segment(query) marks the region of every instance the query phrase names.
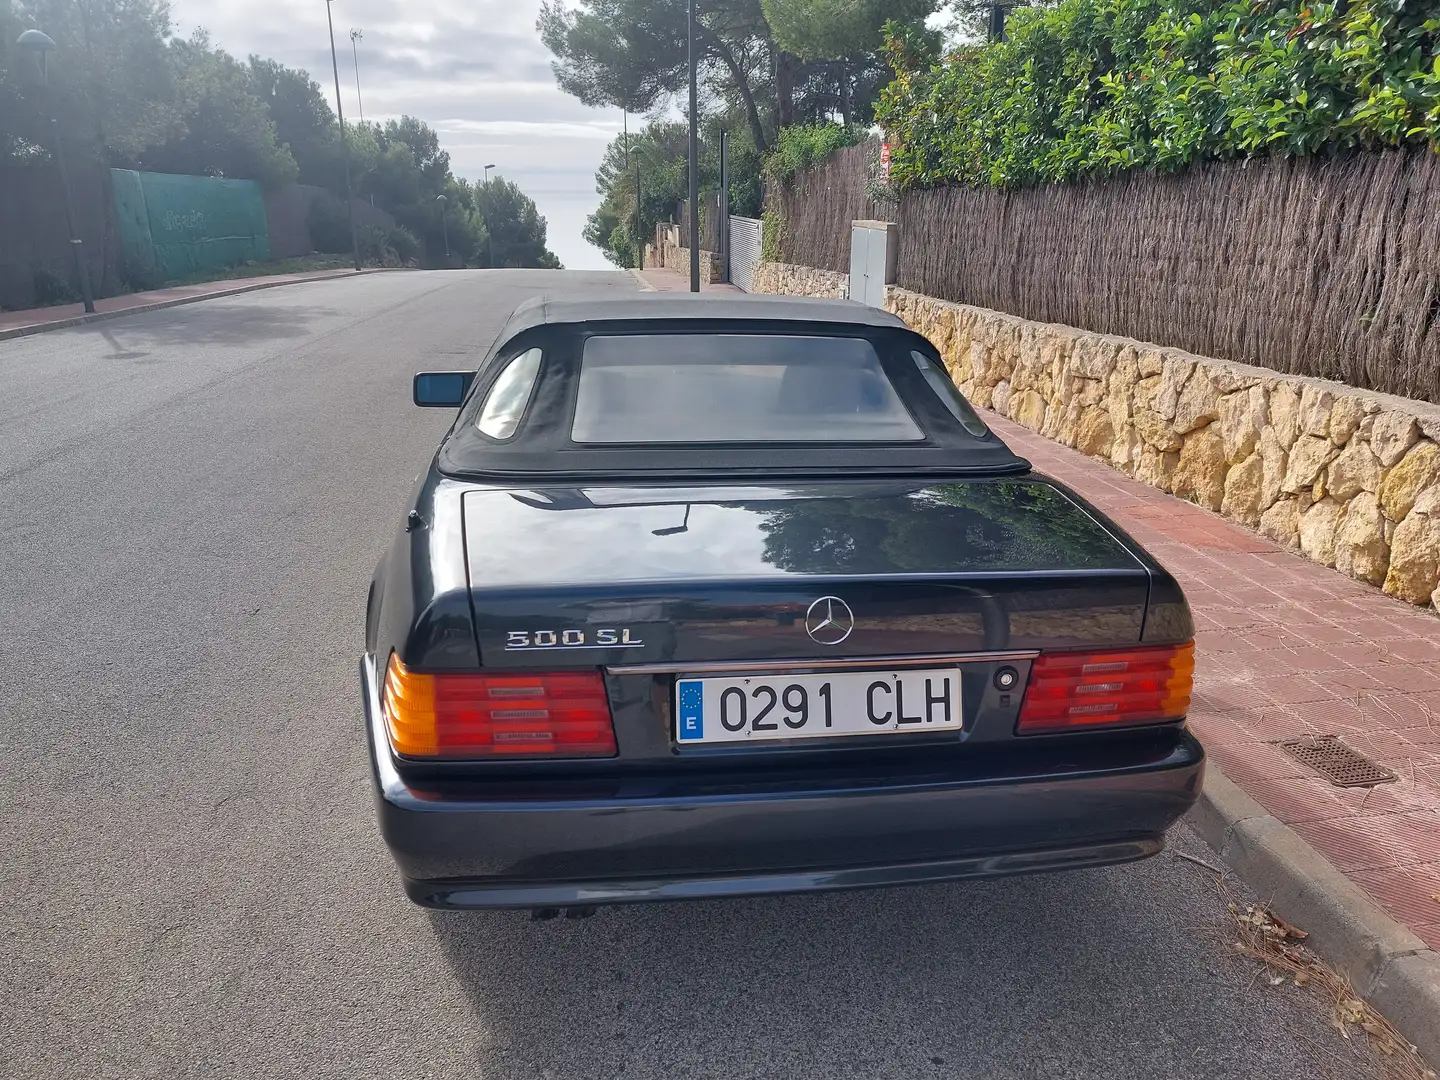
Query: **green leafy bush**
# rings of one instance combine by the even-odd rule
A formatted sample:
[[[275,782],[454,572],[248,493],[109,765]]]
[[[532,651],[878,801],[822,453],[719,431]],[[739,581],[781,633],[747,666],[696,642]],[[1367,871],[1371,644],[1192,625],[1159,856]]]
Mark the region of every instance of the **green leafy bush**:
[[[892,144],[891,180],[901,188],[952,183],[1014,186],[1066,180],[1135,167],[1174,170],[1199,160],[1278,152],[1302,156],[1326,148],[1381,147],[1440,141],[1440,16],[1435,5],[1405,0],[1064,0],[1056,6],[1018,9],[1007,25],[1007,41],[962,49],[936,63],[898,33],[889,36],[889,60],[897,75],[876,113]]]
[[[866,136],[864,129],[836,124],[818,124],[781,128],[772,150],[766,156],[762,171],[766,178],[783,182],[789,180],[797,173],[819,164],[836,151],[860,143]]]
[[[344,201],[325,192],[313,200],[307,212],[307,224],[313,250],[323,253],[347,253],[353,250],[349,219]]]
[[[357,238],[362,259],[366,262],[388,267],[397,267],[406,265],[420,254],[420,242],[410,231],[401,226],[390,228],[365,223],[357,228]]]
[[[70,278],[61,276],[41,267],[35,267],[33,274],[33,286],[37,306],[48,306],[76,302],[81,299],[77,286]]]
[[[388,246],[388,231],[382,227],[370,224],[359,224],[355,232],[361,258],[366,263],[382,265],[398,265],[398,260],[393,252]]]
[[[394,253],[402,265],[407,264],[420,256],[421,248],[420,242],[413,232],[403,226],[397,225],[387,233],[387,245]]]
[[[782,261],[784,245],[787,233],[787,226],[784,217],[776,210],[767,208],[762,214],[762,248],[761,257],[763,261],[774,262]]]

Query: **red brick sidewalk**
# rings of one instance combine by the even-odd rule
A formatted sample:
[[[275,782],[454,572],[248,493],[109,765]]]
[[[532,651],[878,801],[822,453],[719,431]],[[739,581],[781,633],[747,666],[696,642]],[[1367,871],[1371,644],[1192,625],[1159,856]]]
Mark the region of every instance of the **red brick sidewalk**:
[[[666,292],[685,292],[689,290],[689,275],[676,269],[662,268],[648,268],[640,272],[640,276],[657,291]],[[738,294],[743,291],[732,285],[721,283],[702,286],[702,292],[709,293],[713,292]]]
[[[1190,723],[1221,770],[1275,817],[1288,825],[1432,948],[1440,948],[1440,619],[1287,550],[1215,514],[1137,482],[1095,460],[990,413],[986,415],[997,432],[1040,470],[1070,485],[1128,530],[1179,578],[1193,607],[1197,630],[1197,678]],[[1369,788],[1338,788],[1276,747],[1281,739],[1330,733],[1399,776],[1398,781]]]
[[[355,276],[356,270],[342,269],[200,283],[95,300],[96,314],[89,317],[108,316],[172,305],[189,301],[332,277]],[[77,303],[50,307],[0,313],[0,336],[10,336],[14,332],[32,332],[52,326],[68,325],[87,320],[82,304]]]

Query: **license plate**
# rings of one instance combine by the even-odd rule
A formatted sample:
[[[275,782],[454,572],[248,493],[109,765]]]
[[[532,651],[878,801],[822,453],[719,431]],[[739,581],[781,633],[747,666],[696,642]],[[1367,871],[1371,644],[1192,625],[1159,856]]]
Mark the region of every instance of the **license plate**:
[[[686,744],[814,738],[960,729],[962,722],[959,668],[922,670],[845,672],[822,674],[680,679],[676,685],[676,741]]]

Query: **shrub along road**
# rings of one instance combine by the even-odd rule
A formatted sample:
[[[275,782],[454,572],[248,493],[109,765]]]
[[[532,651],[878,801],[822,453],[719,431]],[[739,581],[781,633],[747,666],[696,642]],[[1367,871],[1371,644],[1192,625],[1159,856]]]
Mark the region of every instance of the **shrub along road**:
[[[430,914],[406,903],[373,822],[355,676],[368,577],[450,415],[411,407],[408,381],[415,368],[473,365],[514,303],[537,291],[632,294],[629,274],[482,271],[368,276],[298,285],[0,342],[0,669],[5,672],[0,731],[6,775],[0,794],[0,1057],[6,1077],[559,1077],[1161,1077],[1361,1076],[1363,1070],[1308,991],[1270,987],[1228,951],[1223,904],[1207,870],[1167,855],[1135,867],[902,891],[610,910],[589,921],[532,924],[519,914]],[[1176,844],[1214,858],[1183,830]]]

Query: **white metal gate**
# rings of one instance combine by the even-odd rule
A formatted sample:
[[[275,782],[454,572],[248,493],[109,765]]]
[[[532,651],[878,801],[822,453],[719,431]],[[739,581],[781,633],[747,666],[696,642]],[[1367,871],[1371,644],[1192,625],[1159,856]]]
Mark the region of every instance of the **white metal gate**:
[[[753,292],[754,276],[761,259],[763,225],[760,220],[731,216],[729,231],[730,272],[731,283],[747,293]]]

